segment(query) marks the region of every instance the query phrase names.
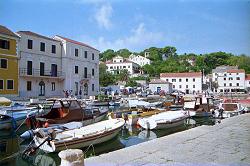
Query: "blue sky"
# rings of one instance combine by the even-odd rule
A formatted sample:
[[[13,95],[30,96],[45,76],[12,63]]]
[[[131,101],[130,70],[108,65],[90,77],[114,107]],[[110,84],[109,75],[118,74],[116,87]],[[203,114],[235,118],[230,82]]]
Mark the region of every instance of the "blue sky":
[[[16,0],[0,0],[0,24],[6,26],[14,31],[25,30],[32,31],[47,36],[59,35],[71,38],[91,45],[102,51],[110,48],[116,50],[123,48],[127,48],[132,51],[140,51],[152,46],[158,47],[171,46],[175,46],[178,53],[195,53],[200,54],[221,51],[230,52],[238,55],[243,53],[250,56],[250,0],[108,0]]]

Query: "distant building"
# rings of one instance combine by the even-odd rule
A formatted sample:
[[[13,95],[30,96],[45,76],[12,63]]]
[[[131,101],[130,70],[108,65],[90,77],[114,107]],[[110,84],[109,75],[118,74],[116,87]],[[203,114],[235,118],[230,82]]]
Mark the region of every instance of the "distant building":
[[[213,92],[221,92],[225,93],[230,92],[237,92],[244,91],[245,87],[245,70],[241,69],[237,69],[239,68],[236,66],[219,66],[212,70],[212,81],[218,85],[218,88],[213,90],[215,91]]]
[[[17,49],[17,45],[19,38],[20,37],[6,27],[0,25],[0,96],[12,97],[18,96],[18,86],[19,82],[18,75],[18,62]]]
[[[56,35],[54,39],[61,42],[62,46],[62,70],[65,74],[65,79],[63,83],[63,90],[72,90],[73,95],[78,96],[86,97],[96,95],[99,93],[99,50],[96,49],[84,43],[79,42],[68,38]]]
[[[111,73],[115,73],[119,74],[121,70],[127,70],[130,75],[132,75],[136,73],[140,73],[140,65],[138,65],[138,64],[124,58],[120,56],[117,56],[115,57],[110,61],[105,62],[107,69],[107,71]]]
[[[173,88],[174,90],[178,90],[183,92],[187,94],[197,93],[201,93],[202,91],[202,73],[200,72],[190,72],[188,73],[161,73],[160,75],[160,79],[163,80],[164,80],[173,84]]]
[[[146,58],[148,52],[145,52],[145,58],[144,56],[131,54],[128,59],[128,60],[138,64],[142,67],[143,66],[147,64],[149,64],[150,66],[151,62],[150,59]]]
[[[156,93],[159,94],[160,92],[171,93],[173,92],[172,85],[172,83],[166,81],[161,79],[152,79],[149,83],[149,89],[150,89],[152,93]]]
[[[246,89],[250,88],[250,74],[246,74],[245,79],[245,89]]]
[[[16,33],[18,33],[21,37],[19,44],[19,71],[20,85],[19,83],[20,90],[20,94],[19,92],[20,97],[28,98],[35,97],[63,97],[63,82],[65,78],[65,74],[62,72],[61,49],[61,45],[60,41],[55,40],[51,38],[29,31],[20,31]]]

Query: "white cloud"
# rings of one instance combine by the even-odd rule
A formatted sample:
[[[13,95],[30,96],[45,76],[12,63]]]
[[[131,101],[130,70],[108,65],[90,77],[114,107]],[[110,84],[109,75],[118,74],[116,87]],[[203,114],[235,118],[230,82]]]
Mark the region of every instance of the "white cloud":
[[[123,48],[128,48],[128,49],[133,51],[137,51],[144,48],[156,45],[163,44],[164,44],[164,34],[160,32],[154,32],[148,31],[145,27],[144,23],[140,23],[140,24],[135,27],[137,28],[132,29],[130,35],[126,37],[120,38],[117,39],[113,41],[109,41],[107,40],[103,37],[99,37],[99,39],[95,42],[90,42],[97,48],[101,50],[101,51],[105,50],[109,48],[116,50]]]
[[[98,12],[96,12],[94,17],[98,24],[101,28],[110,29],[112,27],[111,16],[112,18],[113,9],[111,5],[109,4],[104,4],[96,11]]]

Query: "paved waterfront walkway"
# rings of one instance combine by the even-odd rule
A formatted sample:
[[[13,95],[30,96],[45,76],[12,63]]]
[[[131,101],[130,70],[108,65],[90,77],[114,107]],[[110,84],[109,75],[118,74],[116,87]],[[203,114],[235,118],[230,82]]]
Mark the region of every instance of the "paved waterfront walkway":
[[[172,165],[176,166],[193,165],[204,165],[208,166],[213,165],[250,165],[250,114],[245,114],[235,117],[225,119],[219,124],[212,126],[202,126],[156,139],[123,149],[98,156],[89,158],[85,160],[85,166],[102,165],[129,165],[133,166],[148,165]]]

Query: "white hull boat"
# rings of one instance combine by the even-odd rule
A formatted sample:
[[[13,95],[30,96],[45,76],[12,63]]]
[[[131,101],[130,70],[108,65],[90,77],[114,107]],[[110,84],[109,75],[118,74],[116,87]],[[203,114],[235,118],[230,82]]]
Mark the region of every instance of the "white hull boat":
[[[174,127],[185,124],[184,123],[186,118],[190,117],[190,115],[187,111],[183,111],[184,110],[180,111],[169,111],[157,114],[150,117],[144,118],[140,118],[138,121],[139,125],[143,128],[148,130],[157,129],[165,129]]]
[[[221,103],[219,107],[219,109],[215,110],[215,117],[226,118],[227,118],[239,115],[243,113],[246,109],[246,108],[239,103]]]
[[[68,149],[81,148],[105,142],[115,137],[123,126],[125,122],[123,119],[109,119],[111,120],[107,120],[100,122],[76,129],[69,130],[57,133],[55,133],[55,138],[50,141],[46,141],[46,140],[49,136],[48,134],[42,131],[41,131],[34,137],[35,145],[37,146],[41,145],[40,146],[39,148],[48,153],[51,152],[58,152],[62,150]],[[42,143],[45,141],[44,145]]]

